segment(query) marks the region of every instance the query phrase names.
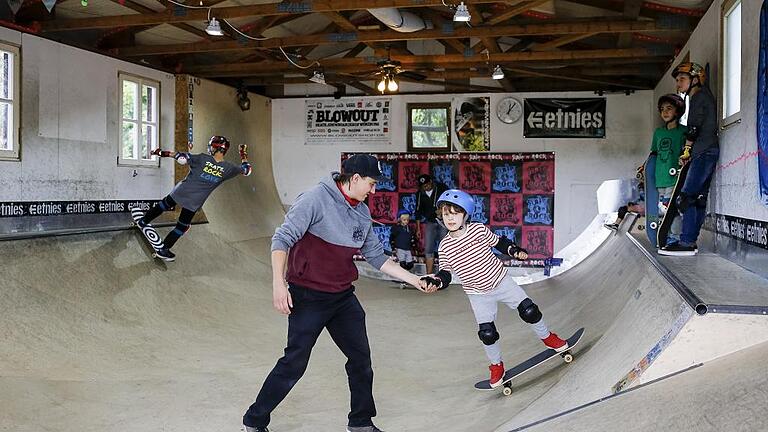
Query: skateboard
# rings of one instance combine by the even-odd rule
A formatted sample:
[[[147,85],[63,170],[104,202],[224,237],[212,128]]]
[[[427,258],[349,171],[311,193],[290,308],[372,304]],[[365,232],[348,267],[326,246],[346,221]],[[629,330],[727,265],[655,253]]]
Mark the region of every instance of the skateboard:
[[[676,217],[681,217],[678,212],[677,199],[685,182],[685,181],[690,163],[686,162],[677,171],[677,178],[666,212],[657,229],[657,247],[660,248],[666,245],[668,236],[672,223]]]
[[[658,204],[659,198],[656,186],[655,179],[656,155],[651,155],[645,163],[644,184],[645,193],[646,233],[652,247],[657,248],[657,230],[659,225]]]
[[[129,206],[129,208],[133,221],[133,225],[137,227],[154,251],[152,255],[153,258],[157,258],[165,261],[163,258],[157,255],[157,251],[164,248],[163,240],[153,226],[147,226],[142,228],[138,226],[138,221],[144,216],[145,212],[137,207]]]
[[[559,353],[552,349],[547,349],[506,371],[502,380],[502,385],[495,388],[490,387],[490,380],[484,380],[476,383],[474,387],[478,390],[485,391],[501,389],[505,396],[511,395],[513,391],[512,386],[512,380],[518,377],[524,373],[544,363],[550,359],[560,355],[565,363],[570,363],[574,359],[571,351],[578,343],[581,339],[584,333],[584,328],[580,328],[570,337],[567,340],[569,347],[566,351]]]

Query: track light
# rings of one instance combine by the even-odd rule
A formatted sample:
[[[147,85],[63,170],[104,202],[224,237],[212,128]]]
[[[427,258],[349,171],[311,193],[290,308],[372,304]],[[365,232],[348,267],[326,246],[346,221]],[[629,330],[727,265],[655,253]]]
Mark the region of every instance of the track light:
[[[251,102],[248,96],[248,92],[244,85],[241,84],[237,90],[237,103],[242,111],[246,111],[250,109],[250,104]]]
[[[324,73],[319,71],[314,71],[313,75],[309,80],[318,84],[326,84]]]
[[[504,79],[505,75],[503,71],[499,65],[496,65],[495,69],[493,70],[492,77],[495,80],[499,80]]]
[[[471,16],[467,7],[462,0],[458,6],[457,5],[456,11],[453,18],[453,21],[458,22],[468,22],[471,20]]]
[[[205,31],[208,35],[215,36],[223,36],[224,34],[217,19],[215,18],[211,18],[205,30]]]

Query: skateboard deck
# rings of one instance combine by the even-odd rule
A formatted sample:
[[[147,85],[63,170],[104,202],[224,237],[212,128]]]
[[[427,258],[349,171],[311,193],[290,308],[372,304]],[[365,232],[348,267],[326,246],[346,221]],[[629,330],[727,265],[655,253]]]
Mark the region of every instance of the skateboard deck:
[[[139,230],[150,246],[156,252],[152,254],[152,258],[161,258],[155,253],[164,247],[163,240],[153,226],[147,226],[143,228],[138,226],[138,221],[144,216],[145,212],[138,208],[129,205],[129,208],[134,224]]]
[[[502,379],[502,384],[493,389],[490,385],[490,380],[484,380],[476,383],[474,387],[479,390],[484,391],[502,389],[503,393],[508,396],[512,394],[512,380],[515,378],[557,356],[561,356],[566,363],[570,363],[573,359],[571,351],[578,343],[581,339],[584,333],[584,328],[580,328],[570,337],[567,340],[569,347],[566,351],[559,353],[552,349],[547,349],[539,353],[525,361],[505,371],[504,377]]]
[[[644,182],[645,188],[645,218],[646,234],[651,244],[655,249],[657,246],[657,231],[659,223],[658,206],[659,197],[655,181],[656,156],[654,155],[649,157],[645,164]]]
[[[665,214],[658,226],[657,233],[657,247],[659,248],[663,247],[667,244],[667,240],[672,223],[675,217],[681,217],[678,213],[677,199],[684,184],[690,164],[691,163],[687,162],[676,172],[678,176]]]

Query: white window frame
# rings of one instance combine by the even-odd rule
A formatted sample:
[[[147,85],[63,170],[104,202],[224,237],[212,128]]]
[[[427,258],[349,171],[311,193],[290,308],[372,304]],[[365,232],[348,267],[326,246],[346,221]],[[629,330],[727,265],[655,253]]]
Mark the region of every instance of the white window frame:
[[[156,148],[160,147],[160,114],[161,90],[159,81],[123,72],[118,72],[118,101],[117,114],[118,120],[117,129],[118,141],[117,139],[118,165],[138,166],[159,167],[159,158],[151,155],[149,159],[145,159],[139,154],[141,139],[141,133],[143,126],[148,125],[154,126],[155,134],[150,150],[150,152]],[[136,83],[138,87],[139,97],[136,99],[134,109],[137,114],[137,119],[129,119],[123,118],[123,84],[125,81]],[[154,122],[145,121],[142,114],[141,97],[142,90],[145,85],[155,88],[156,101],[153,114]],[[123,125],[125,122],[134,123],[138,134],[138,139],[136,140],[132,157],[125,157],[123,153]]]
[[[743,19],[743,3],[742,0],[732,0],[723,2],[721,12],[721,59],[722,71],[719,82],[720,86],[720,124],[721,128],[725,128],[731,125],[741,122],[741,106],[742,104],[740,92],[741,88],[742,52],[742,28],[743,20],[742,18],[738,24],[738,47],[734,47],[738,50],[733,57],[730,49],[731,41],[728,40],[728,25],[733,22],[728,20],[735,8],[740,7],[740,14]],[[729,115],[727,111],[730,91],[735,92],[738,99],[738,106],[735,111]],[[738,71],[731,72],[733,66],[729,60],[729,56],[733,58],[735,62],[738,62]]]
[[[20,160],[20,141],[21,91],[21,64],[20,47],[2,42],[0,42],[0,51],[4,51],[12,54],[12,67],[9,73],[9,85],[12,86],[12,92],[11,99],[7,99],[0,97],[0,102],[6,103],[10,105],[9,115],[12,119],[7,126],[8,133],[10,136],[11,150],[0,149],[0,160]]]

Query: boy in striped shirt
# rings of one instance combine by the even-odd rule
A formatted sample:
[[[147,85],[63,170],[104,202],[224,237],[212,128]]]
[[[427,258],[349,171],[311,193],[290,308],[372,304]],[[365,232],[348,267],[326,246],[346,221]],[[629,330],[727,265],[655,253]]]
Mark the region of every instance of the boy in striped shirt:
[[[493,254],[491,247],[518,260],[527,259],[527,252],[505,237],[499,237],[483,224],[469,222],[470,215],[474,213],[474,199],[467,193],[455,188],[442,193],[437,202],[438,218],[449,232],[440,243],[438,250],[441,269],[435,276],[445,288],[451,281],[451,270],[457,273],[467,294],[477,322],[479,326],[478,336],[484,345],[485,352],[490,361],[490,386],[495,387],[501,385],[505,370],[498,341],[500,336],[494,324],[498,308],[497,303],[501,302],[511,308],[516,308],[521,319],[530,325],[532,329],[548,348],[561,352],[568,349],[568,344],[548,329],[537,306],[507,272],[501,261]]]

